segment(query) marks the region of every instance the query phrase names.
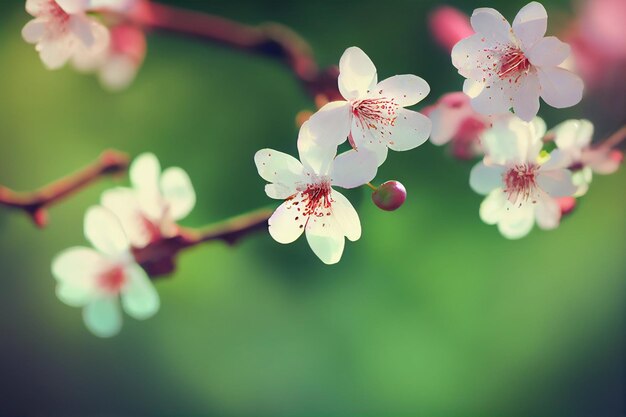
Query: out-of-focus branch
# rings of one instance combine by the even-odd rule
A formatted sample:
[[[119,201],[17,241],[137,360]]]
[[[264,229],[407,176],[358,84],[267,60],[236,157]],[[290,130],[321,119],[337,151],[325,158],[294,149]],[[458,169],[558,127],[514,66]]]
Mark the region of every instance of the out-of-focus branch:
[[[221,17],[195,11],[178,8],[149,1],[143,1],[126,15],[132,22],[145,28],[174,33],[220,44],[236,49],[258,54],[279,60],[285,63],[298,80],[303,84],[309,94],[313,97],[323,96],[327,102],[339,98],[337,83],[338,71],[336,67],[320,70],[308,43],[291,29],[275,23],[269,23],[256,26],[250,26]]]
[[[222,241],[229,245],[234,245],[241,239],[255,232],[267,229],[267,223],[274,210],[267,208],[241,215],[203,229],[195,229],[181,228],[176,236],[159,240],[149,244],[145,247],[134,249],[133,253],[136,260],[149,274],[153,278],[171,273],[175,268],[176,255],[182,250],[207,242]]]
[[[126,154],[113,150],[104,151],[98,159],[79,171],[32,192],[16,192],[0,185],[0,205],[21,210],[28,214],[39,228],[45,227],[48,218],[46,209],[50,206],[97,181],[104,176],[124,172],[128,169],[129,159]]]

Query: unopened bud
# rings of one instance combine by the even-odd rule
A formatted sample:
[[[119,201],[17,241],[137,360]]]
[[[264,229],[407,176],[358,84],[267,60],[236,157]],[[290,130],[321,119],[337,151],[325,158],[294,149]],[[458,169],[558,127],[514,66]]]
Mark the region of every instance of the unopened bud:
[[[380,209],[387,211],[393,211],[402,206],[406,199],[407,193],[405,188],[399,181],[386,181],[372,193],[372,200]]]
[[[559,206],[561,211],[561,215],[564,216],[571,214],[574,210],[576,206],[577,203],[575,198],[573,197],[562,197],[557,199],[557,202]]]
[[[35,224],[38,228],[44,228],[48,223],[48,215],[47,210],[43,208],[38,209],[32,213],[32,218]]]

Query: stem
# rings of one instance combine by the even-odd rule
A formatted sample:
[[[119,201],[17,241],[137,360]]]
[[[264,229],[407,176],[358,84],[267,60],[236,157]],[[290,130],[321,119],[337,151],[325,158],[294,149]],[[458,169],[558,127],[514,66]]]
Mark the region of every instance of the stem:
[[[182,250],[207,242],[222,241],[229,245],[234,245],[241,239],[253,233],[266,229],[268,224],[268,220],[275,209],[264,208],[249,213],[234,217],[203,229],[193,229],[181,228],[176,236],[156,241],[142,248],[134,249],[133,253],[136,260],[149,274],[153,278],[165,275],[175,271],[175,256]]]
[[[113,150],[109,150],[102,153],[98,159],[74,174],[69,175],[37,190],[32,192],[16,192],[0,185],[0,205],[22,210],[28,214],[37,226],[43,228],[47,223],[47,215],[46,208],[97,181],[102,177],[126,171],[130,161],[126,154]]]
[[[265,56],[283,61],[312,97],[323,95],[329,100],[340,98],[337,86],[338,69],[334,66],[324,71],[320,71],[309,44],[290,28],[274,23],[269,23],[257,26],[251,26],[213,15],[146,1],[130,12],[126,17],[132,22],[147,29],[159,30],[196,38],[224,45],[236,49]]]
[[[364,184],[374,191],[377,191],[378,188],[374,186],[374,185],[369,182],[366,184]]]
[[[614,133],[612,135],[599,145],[599,147],[606,148],[612,148],[617,147],[620,143],[626,139],[626,126],[624,126]]]

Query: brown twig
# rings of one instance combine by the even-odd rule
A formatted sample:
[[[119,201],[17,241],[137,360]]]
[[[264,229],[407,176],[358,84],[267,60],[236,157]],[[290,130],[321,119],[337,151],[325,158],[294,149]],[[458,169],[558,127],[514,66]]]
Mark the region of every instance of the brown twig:
[[[327,101],[339,98],[337,83],[338,71],[336,67],[320,70],[308,43],[292,30],[282,25],[271,23],[254,26],[250,26],[221,17],[199,12],[178,8],[149,1],[144,1],[125,16],[134,23],[147,29],[153,29],[206,40],[233,48],[277,59],[285,63],[312,97],[324,96]]]
[[[175,258],[179,251],[210,241],[222,241],[229,245],[234,245],[241,239],[252,233],[266,229],[268,220],[274,210],[265,208],[229,219],[201,230],[181,228],[176,236],[156,241],[143,248],[136,248],[133,252],[135,259],[149,274],[153,278],[171,273],[175,268]]]
[[[126,171],[130,160],[126,154],[113,150],[104,151],[98,159],[79,171],[43,187],[33,192],[16,192],[0,185],[0,205],[21,210],[28,214],[39,228],[45,227],[47,223],[47,208],[66,197],[99,180],[101,177]]]

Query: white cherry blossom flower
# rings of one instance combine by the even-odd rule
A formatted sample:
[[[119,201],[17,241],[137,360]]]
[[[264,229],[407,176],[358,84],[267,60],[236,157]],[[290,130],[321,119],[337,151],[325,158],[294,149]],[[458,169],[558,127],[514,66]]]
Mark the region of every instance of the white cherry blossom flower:
[[[339,91],[345,100],[328,103],[310,118],[310,128],[313,135],[323,141],[325,145],[336,146],[342,143],[349,137],[351,145],[359,151],[363,148],[375,152],[379,166],[386,160],[388,149],[403,151],[412,149],[422,144],[427,140],[431,130],[430,120],[422,114],[404,108],[418,103],[428,95],[431,87],[421,78],[414,75],[396,75],[378,83],[376,68],[368,56],[359,47],[350,47],[343,53],[339,64],[340,74],[338,80]]]
[[[270,183],[265,188],[267,195],[273,199],[285,200],[276,210],[269,220],[269,233],[279,243],[286,244],[294,242],[304,232],[311,249],[325,264],[333,264],[339,261],[343,252],[346,237],[353,242],[361,237],[361,227],[358,215],[349,200],[332,187],[354,188],[371,181],[376,173],[375,157],[372,153],[359,155],[354,149],[336,156],[336,147],[328,147],[320,146],[309,130],[310,123],[306,122],[301,128],[298,140],[298,146],[300,161],[290,155],[270,149],[262,149],[255,154],[255,162],[260,176]]]
[[[591,147],[594,130],[594,126],[589,120],[568,120],[555,127],[551,132],[554,134],[556,146],[565,154],[570,170],[573,170],[573,180],[578,189],[575,196],[579,197],[586,194],[593,177],[593,173],[607,175],[615,172],[619,167],[622,159],[616,155],[613,149],[604,147],[600,145],[596,147]]]
[[[82,247],[70,248],[57,255],[52,264],[52,272],[57,281],[56,293],[60,300],[70,306],[83,308],[83,318],[88,330],[100,337],[109,337],[118,333],[121,328],[122,322],[119,302],[128,315],[140,320],[147,319],[158,311],[160,304],[159,296],[146,273],[134,260],[129,242],[119,222],[111,212],[99,206],[94,206],[86,212],[84,230],[86,238],[91,242],[94,248]]]
[[[470,177],[470,187],[479,194],[487,195],[480,208],[480,217],[487,224],[497,224],[502,235],[510,239],[518,239],[528,234],[535,223],[541,228],[547,230],[556,228],[560,222],[561,210],[556,199],[560,197],[572,196],[576,190],[570,173],[567,169],[567,160],[561,152],[555,149],[550,155],[541,153],[545,131],[545,123],[537,117],[531,124],[516,118],[494,121],[494,126],[480,137],[486,154],[484,161],[473,167]]]
[[[109,41],[109,33],[107,28],[96,20],[86,14],[90,5],[88,0],[26,0],[26,11],[36,18],[26,24],[21,32],[24,40],[35,45],[45,66],[50,69],[59,69],[71,58],[79,57],[84,54],[94,54],[107,48]]]
[[[163,238],[174,236],[178,230],[178,226],[176,222],[186,217],[194,207],[196,200],[196,195],[188,175],[185,171],[177,167],[171,167],[162,172],[158,159],[152,153],[144,153],[136,158],[131,165],[129,172],[132,188],[118,187],[104,192],[101,199],[101,204],[115,214],[119,219],[125,232],[133,246],[140,248]]]
[[[552,107],[561,108],[573,106],[581,100],[583,91],[583,82],[578,76],[559,66],[570,56],[570,47],[555,37],[544,37],[547,29],[547,14],[545,9],[539,2],[531,2],[520,10],[512,25],[496,10],[489,8],[480,8],[475,10],[471,18],[471,23],[475,34],[459,42],[452,50],[452,62],[462,76],[466,78],[464,90],[472,99],[472,105],[478,112],[488,115],[503,114],[513,108],[517,116],[529,123],[537,114],[540,106],[539,97]]]

